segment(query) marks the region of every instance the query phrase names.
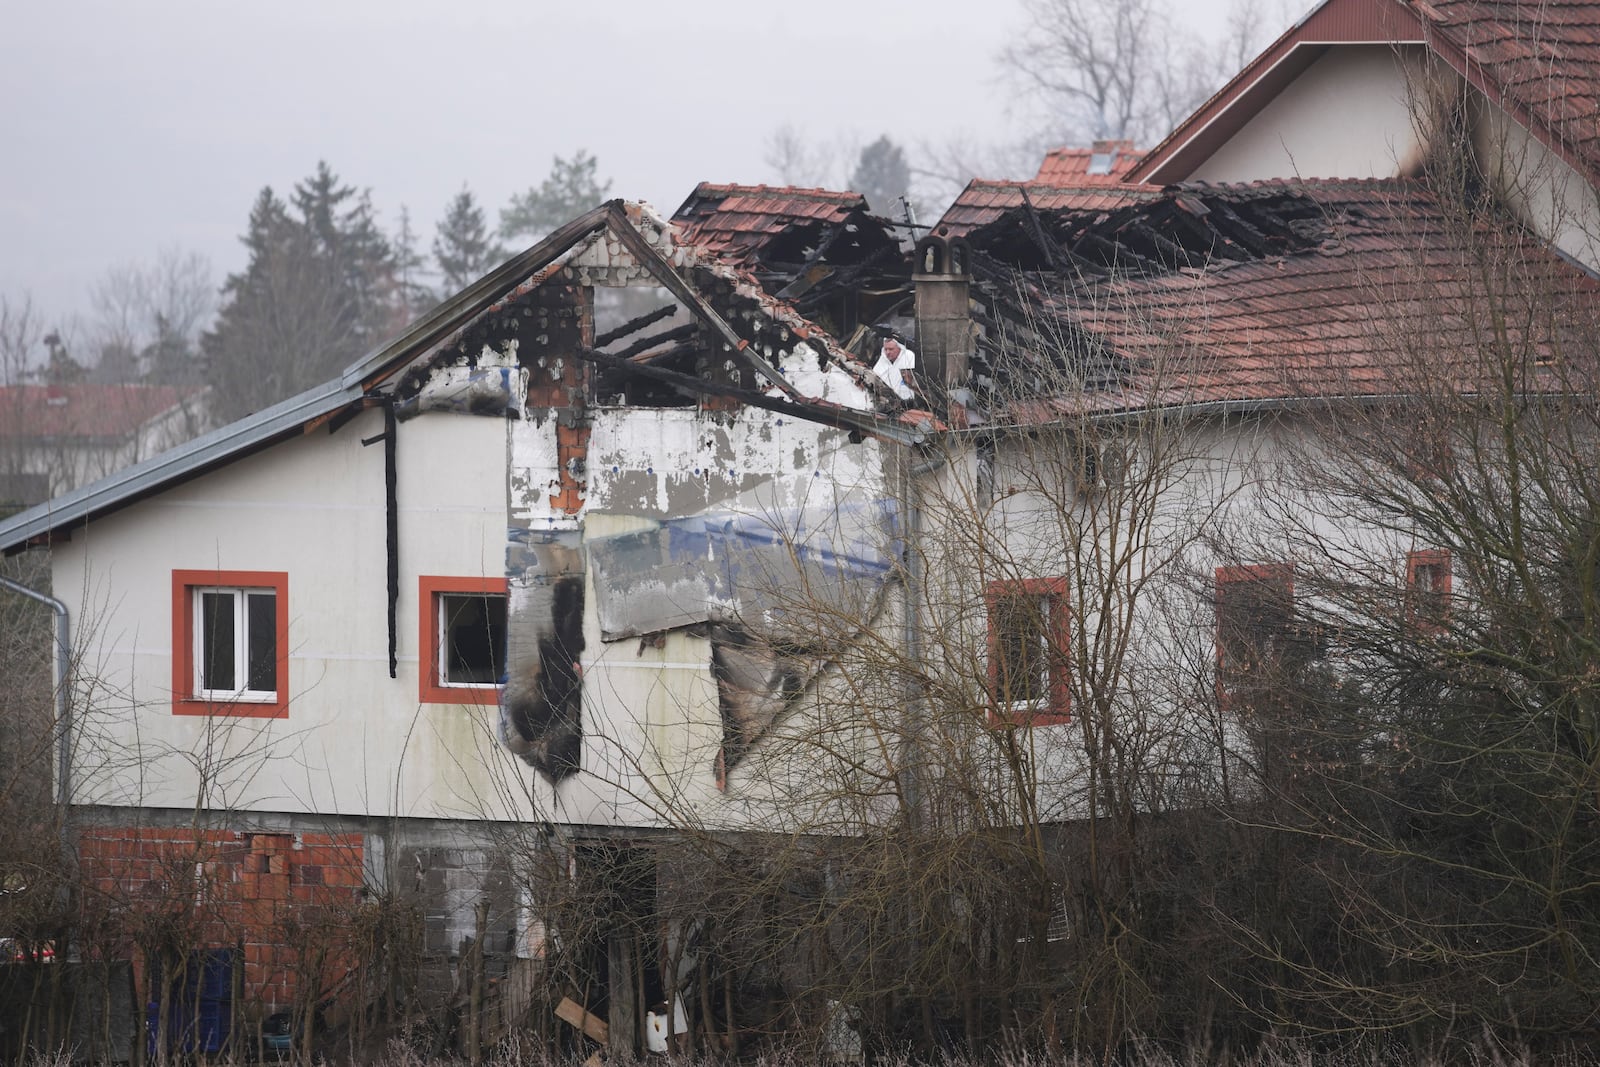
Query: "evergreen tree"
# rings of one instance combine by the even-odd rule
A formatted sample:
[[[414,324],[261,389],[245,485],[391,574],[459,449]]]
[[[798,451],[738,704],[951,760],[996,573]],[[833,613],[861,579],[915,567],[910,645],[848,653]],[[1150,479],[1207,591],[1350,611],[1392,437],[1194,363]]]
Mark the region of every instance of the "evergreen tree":
[[[490,239],[484,213],[469,188],[464,187],[451,201],[437,229],[432,245],[433,256],[441,277],[441,297],[446,297],[461,289],[505,260],[506,250]]]
[[[851,188],[865,197],[871,210],[880,216],[897,218],[899,214],[899,198],[910,194],[911,175],[903,151],[885,135],[863,148],[850,182]]]
[[[500,234],[508,238],[522,236],[536,241],[566,222],[606,201],[611,187],[611,181],[599,182],[597,175],[597,158],[580,148],[569,161],[555,155],[550,175],[537,187],[513,196],[509,205],[501,211]]]
[[[412,227],[408,208],[403,204],[400,209],[398,223],[391,241],[396,281],[396,301],[406,322],[414,321],[420,314],[437,302],[438,298],[422,280],[426,260],[417,250],[417,236]]]
[[[266,187],[257,197],[243,241],[251,254],[245,270],[229,276],[223,287],[224,303],[215,326],[201,339],[216,412],[223,421],[260,409],[332,377],[401,325],[393,251],[376,223],[369,195],[341,183],[325,162],[295,188],[291,208]]]

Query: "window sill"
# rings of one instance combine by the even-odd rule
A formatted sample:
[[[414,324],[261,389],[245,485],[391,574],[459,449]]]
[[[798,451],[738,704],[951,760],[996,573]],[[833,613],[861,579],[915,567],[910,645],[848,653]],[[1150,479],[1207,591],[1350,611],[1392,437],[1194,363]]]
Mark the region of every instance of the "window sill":
[[[224,700],[190,697],[181,697],[173,702],[172,714],[179,715],[247,718],[288,718],[288,701],[280,697],[261,700],[238,698]]]

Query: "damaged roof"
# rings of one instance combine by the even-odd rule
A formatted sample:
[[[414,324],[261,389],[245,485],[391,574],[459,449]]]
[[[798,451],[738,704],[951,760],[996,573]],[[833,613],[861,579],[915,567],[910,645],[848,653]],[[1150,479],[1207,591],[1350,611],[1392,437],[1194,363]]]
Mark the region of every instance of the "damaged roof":
[[[1130,140],[1096,140],[1091,147],[1060,147],[1047,152],[1034,178],[1024,181],[972,179],[935,225],[933,233],[948,237],[962,236],[997,219],[1008,210],[1022,206],[1025,198],[1040,210],[1102,211],[1122,207],[1135,200],[1154,198],[1158,189],[1125,182],[1126,176],[1142,156]]]
[[[812,228],[837,227],[869,212],[867,202],[860,193],[782,186],[747,186],[701,182],[672,217],[687,240],[721,256],[728,262],[747,267],[758,265],[763,251],[773,242],[798,226]]]
[[[1469,244],[1495,240],[1495,258],[1538,273],[1542,290],[1566,308],[1515,339],[1536,354],[1559,349],[1561,331],[1586,329],[1600,293],[1598,280],[1513,229],[1475,218],[1468,233],[1420,179],[1357,181],[1270,181],[1239,185],[1185,184],[1166,189],[1158,198],[1107,213],[1013,211],[969,237],[985,336],[980,351],[998,392],[1023,399],[994,402],[1021,422],[1041,422],[1089,410],[1114,411],[1153,405],[1281,401],[1316,397],[1394,394],[1408,370],[1401,352],[1426,353],[1428,375],[1450,366],[1448,353],[1470,351],[1478,267]]]
[[[902,249],[894,222],[872,214],[862,194],[809,188],[723,185],[702,182],[672,217],[684,243],[716,256],[720,262],[747,271],[765,291],[831,331],[851,348],[861,326],[892,317],[910,298],[910,257]]]
[[[1157,187],[1120,183],[1051,184],[1037,179],[1025,183],[973,179],[946,211],[933,230],[937,235],[954,237],[963,236],[998,219],[1011,210],[1022,206],[1026,198],[1037,210],[1050,211],[1094,212],[1112,210],[1140,201],[1153,199],[1159,195]]]
[[[741,315],[738,328],[716,312],[710,300],[732,300],[793,337],[819,346],[823,359],[861,381],[869,373],[852,355],[788,303],[768,293],[744,270],[726,262],[716,244],[702,245],[681,233],[667,238],[670,226],[646,206],[613,200],[580,216],[431,310],[400,335],[350,366],[339,377],[98,481],[0,522],[0,550],[15,551],[57,531],[81,524],[279,442],[324,427],[333,428],[361,409],[388,403],[409,368],[442,358],[451,360],[477,321],[506,308],[564,271],[569,260],[605,231],[632,254],[758,377],[771,386],[720,392],[745,402],[858,433],[909,442],[923,439],[929,429],[925,412],[884,416],[801,394],[763,354],[773,346],[739,334],[761,328]],[[629,372],[669,379],[674,388],[718,391],[715,384],[645,366],[628,367]],[[618,358],[596,350],[579,354],[615,364]]]

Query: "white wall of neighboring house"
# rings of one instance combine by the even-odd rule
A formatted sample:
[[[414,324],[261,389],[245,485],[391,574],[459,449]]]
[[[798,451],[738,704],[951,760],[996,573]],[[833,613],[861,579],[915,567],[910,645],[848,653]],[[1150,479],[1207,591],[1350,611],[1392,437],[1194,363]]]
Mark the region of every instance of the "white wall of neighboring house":
[[[78,685],[87,713],[79,731],[75,799],[78,803],[252,811],[440,817],[504,814],[502,774],[511,762],[494,742],[494,708],[419,703],[417,575],[500,576],[504,560],[504,423],[497,419],[437,414],[400,424],[398,454],[400,535],[399,672],[388,678],[383,447],[360,442],[382,431],[382,417],[369,411],[332,436],[321,430],[286,441],[102,518],[55,548],[55,588],[72,606],[82,665]],[[288,572],[290,705],[286,719],[175,714],[172,703],[172,571],[208,568]]]
[[[1243,182],[1271,178],[1382,178],[1395,176],[1420,161],[1420,146],[1412,99],[1414,87],[1421,85],[1422,55],[1416,47],[1372,44],[1332,46],[1195,170],[1189,179],[1218,183]]]
[[[1224,183],[1279,178],[1382,178],[1415,174],[1424,165],[1427,148],[1426,88],[1440,71],[1430,71],[1421,45],[1333,45],[1189,175],[1192,180]],[[1479,91],[1470,89],[1473,150],[1497,191],[1543,239],[1591,269],[1600,269],[1600,199],[1586,179],[1504,111],[1487,101]],[[1459,78],[1446,71],[1454,93],[1459,91]]]
[[[1486,104],[1480,109],[1474,133],[1474,146],[1482,165],[1499,193],[1538,235],[1590,270],[1600,270],[1600,198],[1592,184],[1503,111]]]

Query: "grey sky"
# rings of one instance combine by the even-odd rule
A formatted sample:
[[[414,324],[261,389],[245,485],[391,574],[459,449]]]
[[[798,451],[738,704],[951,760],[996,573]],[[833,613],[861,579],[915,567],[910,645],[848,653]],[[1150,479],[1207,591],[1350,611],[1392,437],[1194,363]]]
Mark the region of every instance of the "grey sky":
[[[543,179],[553,154],[590,149],[619,194],[672,211],[698,180],[773,182],[762,155],[769,133],[787,121],[823,142],[890,135],[904,145],[997,134],[1007,123],[1007,89],[996,83],[994,58],[1021,20],[1016,1],[918,3],[860,0],[532,3],[429,4],[408,0],[244,4],[193,0],[141,4],[64,2],[12,5],[0,34],[0,156],[0,294],[29,294],[50,318],[83,309],[88,286],[113,264],[152,259],[163,245],[200,251],[221,275],[243,264],[238,238],[255,194],[267,183],[283,194],[325,158],[346,181],[371,188],[386,229],[408,205],[424,251],[442,206],[466,181],[493,215],[511,194]]]

